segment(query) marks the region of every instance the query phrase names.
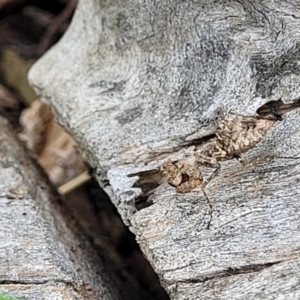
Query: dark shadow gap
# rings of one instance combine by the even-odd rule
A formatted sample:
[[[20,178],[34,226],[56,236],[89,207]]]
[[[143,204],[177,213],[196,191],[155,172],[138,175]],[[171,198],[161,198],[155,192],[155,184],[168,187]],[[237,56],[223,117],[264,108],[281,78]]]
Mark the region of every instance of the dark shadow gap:
[[[124,281],[128,281],[128,276],[135,278],[149,299],[167,300],[169,297],[161,286],[158,277],[144,256],[135,240],[135,237],[123,223],[115,207],[106,193],[100,187],[96,180],[93,178],[82,186],[64,197],[63,204],[72,214],[79,223],[88,237],[90,237],[98,252],[101,257],[107,265],[107,267],[120,277]],[[107,253],[107,249],[115,249],[115,254]]]
[[[257,110],[257,114],[262,118],[270,116],[274,116],[277,120],[281,120],[282,116],[287,113],[295,109],[300,107],[300,98],[298,99],[292,103],[286,104],[280,99],[276,101],[270,101],[263,105]]]

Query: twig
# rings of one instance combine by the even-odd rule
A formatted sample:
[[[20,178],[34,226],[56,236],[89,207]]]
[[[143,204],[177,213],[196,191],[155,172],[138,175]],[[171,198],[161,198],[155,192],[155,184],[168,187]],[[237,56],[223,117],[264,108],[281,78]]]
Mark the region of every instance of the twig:
[[[64,195],[72,191],[86,182],[91,179],[91,177],[88,171],[85,171],[85,172],[81,174],[75,178],[64,184],[59,187],[58,190],[59,194]]]

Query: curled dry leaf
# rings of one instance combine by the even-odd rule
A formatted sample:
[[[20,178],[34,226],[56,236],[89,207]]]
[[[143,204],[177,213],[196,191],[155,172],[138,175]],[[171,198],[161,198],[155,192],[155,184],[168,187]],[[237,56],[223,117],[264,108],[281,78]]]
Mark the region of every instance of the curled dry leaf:
[[[67,182],[82,173],[87,169],[82,159],[76,150],[76,144],[72,137],[67,133],[54,121],[54,117],[49,107],[40,101],[35,101],[30,108],[23,111],[20,118],[20,122],[23,128],[22,132],[19,136],[26,144],[26,146],[36,157],[39,163],[48,175],[50,180],[55,186],[59,186]]]

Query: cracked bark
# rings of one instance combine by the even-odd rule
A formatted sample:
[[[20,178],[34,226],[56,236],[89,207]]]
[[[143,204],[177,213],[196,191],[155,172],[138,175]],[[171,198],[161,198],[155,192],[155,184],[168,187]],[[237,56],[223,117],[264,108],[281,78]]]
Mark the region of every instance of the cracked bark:
[[[76,222],[67,215],[59,202],[59,196],[54,193],[46,179],[26,154],[24,150],[15,137],[6,120],[0,117],[0,210],[1,217],[0,244],[0,293],[6,293],[19,299],[37,300],[68,299],[149,299],[150,297],[136,281],[119,265],[114,260],[115,251],[112,246],[103,243],[103,249],[106,253],[105,260],[100,257],[98,253],[77,226]],[[117,272],[123,273],[121,278]]]
[[[198,1],[194,2],[174,1],[147,2],[139,1],[104,1],[86,0],[80,2],[70,28],[62,40],[41,59],[30,72],[30,80],[35,89],[54,110],[60,122],[77,140],[83,155],[95,170],[98,181],[110,196],[125,222],[135,234],[140,246],[160,278],[163,285],[173,299],[239,299],[243,298],[266,299],[281,297],[292,299],[299,297],[299,251],[300,247],[299,222],[299,148],[300,138],[299,133],[300,115],[299,108],[300,86],[299,67],[300,63],[298,30],[300,11],[298,1]],[[151,177],[165,162],[180,160],[192,155],[192,145],[215,134],[217,112],[226,111],[245,116],[271,113],[278,116],[278,108],[284,110],[285,114],[252,149],[241,155],[241,162],[235,159],[220,162],[220,169],[205,187],[205,193],[199,189],[186,194],[177,194],[174,188],[163,182],[158,183]],[[140,180],[156,187],[151,195],[145,194]],[[208,179],[212,170],[204,170]]]

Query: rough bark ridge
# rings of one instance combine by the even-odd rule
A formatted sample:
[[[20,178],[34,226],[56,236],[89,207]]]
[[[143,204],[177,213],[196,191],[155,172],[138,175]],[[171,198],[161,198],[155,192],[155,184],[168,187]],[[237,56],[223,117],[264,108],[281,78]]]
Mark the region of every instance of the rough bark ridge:
[[[14,136],[7,123],[4,119],[0,117],[0,212],[1,216],[0,225],[0,294],[4,292],[19,299],[38,300],[44,299],[49,300],[55,299],[59,300],[68,299],[85,300],[104,299],[110,300],[125,299],[149,299],[141,293],[138,294],[138,288],[131,283],[129,279],[118,278],[116,274],[108,274],[103,262],[88,240],[83,236],[75,222],[67,217],[57,200],[58,195],[53,193],[46,180],[32,163]]]
[[[255,116],[258,109],[270,101],[297,106],[300,93],[300,38],[298,32],[300,24],[300,4],[296,1],[153,1],[81,0],[71,26],[61,41],[34,66],[30,73],[30,80],[35,89],[55,110],[59,120],[77,140],[85,157],[95,169],[100,184],[108,192],[123,218],[135,234],[144,252],[159,275],[165,288],[174,299],[237,299],[245,297],[246,292],[252,294],[255,299],[263,299],[285,293],[286,299],[300,296],[297,273],[300,238],[299,233],[299,193],[297,186],[299,179],[299,110],[295,108],[276,123],[261,141],[238,160],[234,159],[219,163],[221,167],[202,189],[185,194],[177,194],[172,186],[161,182],[160,166],[167,161],[174,161],[193,155],[193,145],[215,132],[218,112],[223,111],[246,116]],[[281,278],[270,286],[270,281],[277,271],[292,277],[295,284]],[[202,173],[213,173],[212,168],[203,168]],[[269,288],[272,295],[264,295],[265,288]],[[152,190],[151,198],[147,193]]]

